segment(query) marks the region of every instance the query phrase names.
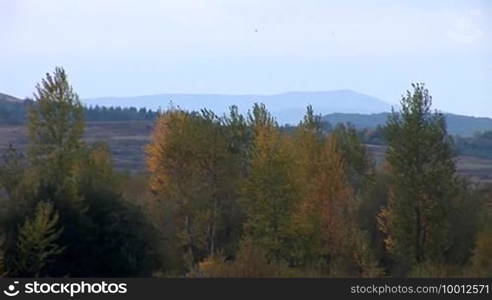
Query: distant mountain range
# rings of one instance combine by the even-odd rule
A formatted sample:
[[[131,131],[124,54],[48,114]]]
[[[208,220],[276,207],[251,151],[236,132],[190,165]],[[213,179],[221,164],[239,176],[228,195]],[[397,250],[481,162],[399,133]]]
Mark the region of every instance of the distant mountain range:
[[[290,92],[273,95],[234,95],[212,94],[163,94],[146,96],[126,97],[110,97],[81,100],[87,106],[114,107],[132,107],[156,110],[160,108],[165,109],[172,105],[188,110],[199,110],[203,108],[210,109],[220,115],[226,112],[230,106],[237,105],[241,112],[245,113],[252,107],[255,102],[264,103],[281,124],[297,124],[302,118],[308,105],[312,105],[317,114],[322,114],[324,120],[333,124],[350,122],[357,128],[374,128],[385,123],[392,106],[377,98],[349,90],[337,90],[335,91],[309,92]],[[471,136],[477,132],[492,131],[492,118],[481,118],[452,114],[446,114],[449,133],[453,135]],[[0,123],[22,123],[25,117],[25,106],[23,101],[15,97],[0,93]],[[114,110],[94,120],[103,121],[134,121],[137,111],[122,111]]]
[[[165,109],[171,104],[187,110],[199,110],[203,108],[210,109],[220,115],[226,112],[230,106],[234,105],[238,106],[240,111],[245,113],[252,107],[255,102],[264,103],[271,112],[277,119],[280,124],[297,124],[302,118],[308,105],[312,105],[315,112],[319,114],[340,113],[355,113],[366,114],[386,112],[392,108],[389,104],[377,98],[349,90],[337,90],[333,91],[305,92],[292,92],[270,95],[234,95],[212,94],[163,94],[146,96],[126,97],[110,97],[90,99],[85,99],[84,104],[91,106],[120,106],[124,107],[133,106],[139,108],[143,107],[155,110],[161,108]]]
[[[20,103],[23,101],[17,98],[6,94],[0,93],[0,103],[2,102],[7,103],[5,102],[14,103]]]

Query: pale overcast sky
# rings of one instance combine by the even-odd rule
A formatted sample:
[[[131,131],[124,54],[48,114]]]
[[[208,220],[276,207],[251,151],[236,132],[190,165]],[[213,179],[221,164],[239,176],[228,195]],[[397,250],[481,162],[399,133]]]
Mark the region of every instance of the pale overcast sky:
[[[69,74],[72,84],[81,97],[124,96],[182,92],[191,93],[268,94],[289,91],[351,89],[378,97],[393,104],[398,102],[401,94],[414,82],[425,82],[433,95],[435,106],[444,111],[479,116],[492,116],[492,1],[377,0],[369,1],[285,0],[69,0],[0,0],[0,92],[20,97],[32,96],[36,81],[56,66],[63,66]]]

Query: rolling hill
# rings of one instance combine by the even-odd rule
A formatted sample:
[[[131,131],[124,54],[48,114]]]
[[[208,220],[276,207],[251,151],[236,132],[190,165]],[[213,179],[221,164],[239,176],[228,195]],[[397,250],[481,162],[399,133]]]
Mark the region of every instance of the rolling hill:
[[[244,113],[253,106],[254,102],[259,102],[264,103],[281,124],[297,124],[302,118],[308,105],[312,105],[316,113],[325,114],[340,112],[347,113],[359,113],[366,114],[386,112],[390,110],[390,105],[379,99],[374,97],[349,90],[336,90],[334,91],[302,92],[290,92],[272,95],[234,95],[212,94],[163,94],[146,96],[126,97],[112,97],[89,99],[85,99],[84,103],[89,106],[119,106],[126,107],[133,106],[139,108],[143,107],[155,110],[161,108],[165,109],[171,104],[187,110],[199,110],[205,108],[213,110],[217,114],[221,115],[226,112],[231,105],[235,105],[239,107],[240,111]]]
[[[273,95],[234,95],[212,94],[163,94],[147,96],[94,98],[82,100],[86,106],[113,107],[120,107],[127,108],[132,107],[156,110],[160,108],[167,109],[171,104],[189,110],[210,109],[220,115],[226,112],[231,105],[237,105],[244,114],[256,102],[264,103],[281,124],[296,124],[302,119],[307,105],[312,105],[316,113],[323,115],[323,120],[333,124],[350,122],[357,128],[374,128],[385,123],[390,109],[390,105],[377,98],[349,90],[338,90],[336,91],[312,92],[290,92]],[[492,131],[492,118],[482,118],[452,114],[445,114],[450,134],[466,137],[473,136],[476,132]],[[21,124],[25,119],[26,106],[24,101],[12,96],[0,93],[0,123],[10,123]],[[148,112],[145,117],[138,117],[134,116],[141,113],[134,109],[125,111],[108,109],[96,118],[90,113],[86,114],[87,121],[119,121],[150,120],[155,117],[155,113]]]
[[[0,103],[21,103],[22,101],[22,100],[12,96],[6,94],[0,93]]]
[[[492,131],[492,118],[466,116],[453,114],[445,114],[449,134],[466,137],[473,136],[476,132]],[[323,120],[332,123],[330,124],[346,123],[348,122],[352,124],[357,128],[361,129],[366,128],[374,128],[380,125],[384,125],[387,119],[389,113],[367,114],[334,113],[332,114],[324,115]]]

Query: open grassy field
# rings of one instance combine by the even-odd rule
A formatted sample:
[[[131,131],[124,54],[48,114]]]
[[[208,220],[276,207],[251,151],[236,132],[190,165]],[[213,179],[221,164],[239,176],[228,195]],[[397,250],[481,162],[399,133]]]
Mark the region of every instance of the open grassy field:
[[[140,171],[145,169],[145,145],[149,143],[153,126],[153,122],[147,121],[134,121],[130,122],[87,122],[86,128],[85,140],[89,143],[100,141],[106,142],[111,148],[114,158],[116,167],[120,170]],[[457,161],[458,171],[462,174],[477,182],[492,183],[492,160],[469,156],[458,156]],[[23,126],[5,125],[0,125],[0,152],[7,147],[9,143],[22,150],[25,150],[27,145],[26,130]],[[377,145],[367,145],[369,151],[378,165],[384,160],[385,147]]]
[[[462,175],[467,177],[475,182],[486,183],[492,183],[492,160],[477,157],[469,156],[457,156],[456,159],[456,164],[458,172]],[[379,165],[383,162],[386,148],[385,146],[375,145],[366,145],[369,151],[374,159],[376,164]]]
[[[86,125],[85,142],[92,143],[99,141],[106,142],[111,148],[115,162],[116,167],[120,170],[138,171],[145,169],[144,152],[145,145],[149,143],[153,122],[137,122],[88,122]],[[0,125],[0,151],[8,147],[9,144],[13,144],[17,148],[24,151],[27,145],[27,134],[25,126]]]

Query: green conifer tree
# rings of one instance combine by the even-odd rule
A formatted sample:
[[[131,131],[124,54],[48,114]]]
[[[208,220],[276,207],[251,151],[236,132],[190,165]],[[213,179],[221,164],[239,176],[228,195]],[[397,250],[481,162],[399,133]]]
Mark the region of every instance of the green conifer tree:
[[[48,202],[39,202],[36,208],[35,214],[33,218],[27,218],[24,223],[19,229],[19,233],[17,245],[17,251],[15,263],[15,269],[13,273],[17,276],[40,276],[47,275],[48,268],[55,258],[64,251],[64,247],[59,246],[57,242],[62,232],[62,228],[59,227],[59,215],[54,209],[52,204]]]

